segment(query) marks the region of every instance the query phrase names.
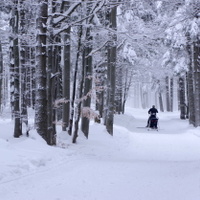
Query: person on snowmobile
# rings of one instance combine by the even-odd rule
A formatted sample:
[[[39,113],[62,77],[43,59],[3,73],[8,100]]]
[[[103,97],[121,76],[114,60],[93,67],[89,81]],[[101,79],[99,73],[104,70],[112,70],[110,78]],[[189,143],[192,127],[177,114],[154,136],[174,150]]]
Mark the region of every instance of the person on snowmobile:
[[[147,122],[147,126],[146,127],[150,126],[149,125],[149,123],[150,119],[155,118],[156,118],[156,113],[158,113],[158,111],[155,107],[155,105],[153,105],[152,108],[151,107],[148,111],[148,115],[149,113],[150,115]]]

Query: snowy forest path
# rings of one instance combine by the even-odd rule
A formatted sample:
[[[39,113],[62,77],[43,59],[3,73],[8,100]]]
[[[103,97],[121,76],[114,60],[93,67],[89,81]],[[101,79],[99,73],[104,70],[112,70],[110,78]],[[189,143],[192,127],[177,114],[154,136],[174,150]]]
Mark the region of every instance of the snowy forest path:
[[[141,126],[145,124],[148,116],[144,110],[131,109],[124,115],[115,115],[114,136],[109,135],[101,124],[91,123],[89,139],[87,141],[80,133],[77,144],[71,144],[69,138],[65,141],[62,137],[63,144],[67,141],[65,148],[50,147],[39,141],[32,138],[24,139],[12,146],[12,160],[9,161],[9,165],[5,169],[7,174],[10,173],[10,181],[0,185],[0,197],[4,200],[41,200],[45,199],[52,200],[108,200],[112,199],[119,200],[175,200],[179,199],[186,200],[198,200],[200,195],[200,138],[193,134],[193,129],[189,127],[187,121],[179,120],[178,113],[159,113],[160,125],[163,130],[150,132],[145,129],[138,129],[137,126]],[[11,178],[14,173],[19,173],[15,180]],[[13,158],[13,147],[17,153]],[[6,150],[10,150],[10,145]],[[28,170],[28,174],[23,173]],[[12,167],[13,171],[9,171]]]
[[[179,112],[169,113],[158,113],[159,121],[159,131],[152,130],[148,131],[147,129],[137,127],[145,127],[147,121],[148,115],[146,110],[139,110],[129,108],[126,115],[120,115],[116,116],[116,123],[119,130],[119,126],[125,128],[129,135],[130,141],[129,140],[130,145],[128,149],[129,153],[137,156],[140,160],[169,161],[175,162],[182,161],[200,161],[200,156],[198,156],[199,151],[197,150],[200,145],[200,141],[195,132],[195,128],[190,126],[187,120],[179,120]],[[131,147],[134,146],[135,148]]]
[[[187,131],[187,130],[190,126],[188,122],[188,120],[180,120],[179,116],[179,112],[163,112],[157,114],[158,119],[158,128],[160,131],[161,129],[160,134],[181,134]],[[129,108],[126,115],[116,115],[115,119],[117,120],[117,125],[119,125],[123,127],[126,127],[129,131],[138,133],[145,132],[146,132],[146,129],[139,129],[141,128],[145,128],[147,124],[147,121],[149,116],[147,113],[148,110],[134,109]],[[157,133],[154,131],[153,131],[153,132]]]

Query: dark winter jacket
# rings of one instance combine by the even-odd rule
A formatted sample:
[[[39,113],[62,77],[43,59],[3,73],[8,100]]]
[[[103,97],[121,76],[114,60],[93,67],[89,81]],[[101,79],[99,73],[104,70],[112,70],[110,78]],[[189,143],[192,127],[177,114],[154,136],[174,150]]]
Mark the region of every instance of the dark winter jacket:
[[[155,108],[151,108],[150,110],[149,108],[148,114],[153,115],[155,115],[155,117],[157,112],[158,114],[158,110]]]

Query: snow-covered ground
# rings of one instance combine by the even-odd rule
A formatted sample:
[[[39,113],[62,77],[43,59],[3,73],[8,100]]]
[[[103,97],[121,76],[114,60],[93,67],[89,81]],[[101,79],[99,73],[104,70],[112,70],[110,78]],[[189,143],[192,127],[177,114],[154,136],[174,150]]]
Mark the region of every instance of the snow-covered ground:
[[[61,131],[61,127],[58,127],[58,147],[50,147],[32,130],[29,138],[23,136],[19,139],[12,138],[13,128],[13,122],[5,118],[0,120],[0,200],[134,200],[199,200],[200,196],[200,129],[191,127],[186,120],[179,120],[179,112],[171,113],[159,113],[159,131],[149,131],[144,128],[139,128],[146,126],[147,116],[147,110],[143,110],[128,108],[125,115],[119,115],[115,116],[114,136],[107,135],[104,125],[91,122],[91,128],[88,141],[80,134],[77,144],[71,144],[71,138]]]

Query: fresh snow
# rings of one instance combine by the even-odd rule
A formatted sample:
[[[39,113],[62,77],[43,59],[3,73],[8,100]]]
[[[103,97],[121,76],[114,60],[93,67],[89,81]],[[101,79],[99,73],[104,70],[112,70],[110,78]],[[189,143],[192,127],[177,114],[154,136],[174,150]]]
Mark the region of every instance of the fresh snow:
[[[106,133],[105,126],[91,122],[90,135],[87,141],[80,132],[77,144],[72,144],[71,139],[67,134],[61,131],[61,127],[58,126],[58,147],[53,147],[49,146],[32,130],[29,138],[23,136],[18,139],[12,138],[13,130],[13,122],[3,117],[0,120],[1,131],[0,136],[0,199],[3,200],[199,200],[200,196],[200,129],[190,126],[187,120],[180,120],[178,112],[171,113],[167,112],[163,113],[159,113],[159,131],[151,130],[149,131],[145,128],[138,128],[146,126],[147,121],[147,110],[127,108],[126,115],[115,115],[114,135],[113,137]]]

